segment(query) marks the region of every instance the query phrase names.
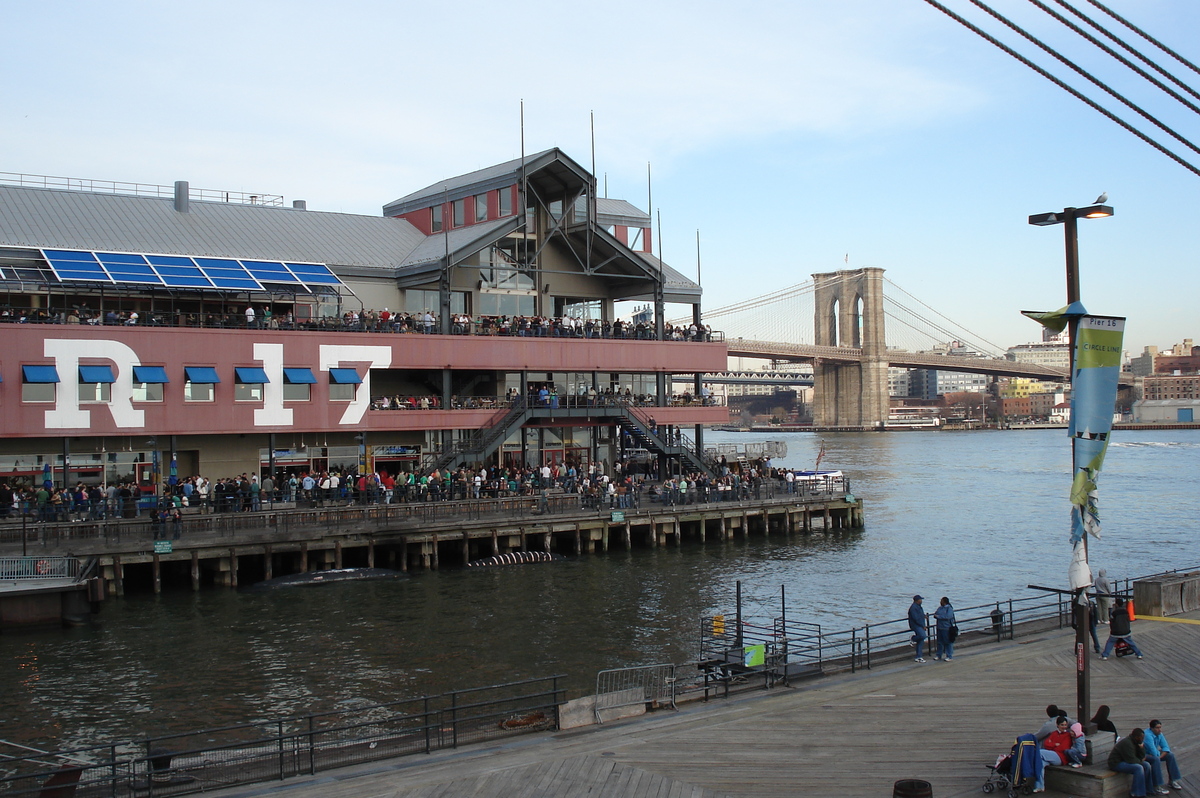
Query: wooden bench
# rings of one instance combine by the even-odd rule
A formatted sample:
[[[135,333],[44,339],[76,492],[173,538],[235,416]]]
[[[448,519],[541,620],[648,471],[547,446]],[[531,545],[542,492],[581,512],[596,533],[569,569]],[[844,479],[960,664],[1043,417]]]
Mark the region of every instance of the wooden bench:
[[[1046,787],[1079,798],[1124,798],[1130,794],[1132,776],[1128,774],[1118,773],[1108,769],[1107,765],[1086,765],[1081,768],[1051,765],[1045,768],[1044,781]]]

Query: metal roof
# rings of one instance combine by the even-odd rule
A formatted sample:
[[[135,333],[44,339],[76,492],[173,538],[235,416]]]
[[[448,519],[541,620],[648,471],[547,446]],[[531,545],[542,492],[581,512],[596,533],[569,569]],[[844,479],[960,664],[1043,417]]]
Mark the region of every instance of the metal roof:
[[[619,225],[634,227],[648,227],[651,216],[627,201],[621,199],[597,198],[596,203],[597,222],[600,226]]]
[[[384,216],[398,216],[447,201],[452,201],[514,184],[520,180],[523,159],[518,158],[499,164],[437,182],[385,205],[383,209]],[[589,182],[593,179],[585,169],[556,147],[530,155],[524,157],[526,178],[551,190],[564,188],[568,182]]]
[[[187,212],[176,212],[172,198],[144,197],[22,187],[0,186],[0,246],[104,250],[272,260],[317,261],[337,265],[390,269],[398,267],[426,238],[407,221],[393,218],[301,210],[269,206],[191,201]]]

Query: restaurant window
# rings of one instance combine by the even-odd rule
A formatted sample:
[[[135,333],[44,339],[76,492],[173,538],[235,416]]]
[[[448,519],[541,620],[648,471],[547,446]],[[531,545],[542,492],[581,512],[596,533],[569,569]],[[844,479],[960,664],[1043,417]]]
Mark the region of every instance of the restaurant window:
[[[284,401],[309,401],[311,397],[311,385],[317,381],[310,368],[283,368],[284,375],[283,396]]]
[[[105,403],[110,401],[111,395],[111,385],[115,380],[114,374],[110,366],[81,366],[77,367],[79,375],[78,390],[78,400],[82,403]]]
[[[329,368],[329,374],[330,378],[329,397],[331,401],[355,401],[357,389],[363,380],[355,368]]]
[[[488,195],[485,193],[476,196],[474,201],[475,219],[476,222],[482,222],[488,220]]]
[[[506,187],[499,190],[498,195],[499,202],[498,205],[499,216],[504,217],[512,215],[513,211],[512,194],[512,187]]]
[[[214,398],[214,385],[221,381],[214,367],[185,367],[184,371],[185,375],[184,396],[185,402],[212,402]]]
[[[465,225],[465,199],[459,199],[454,201],[452,205],[453,215],[453,227],[460,227]]]
[[[440,232],[443,228],[443,209],[441,205],[431,207],[431,232]]]
[[[169,381],[164,368],[160,366],[135,366],[133,369],[132,400],[143,402],[162,402],[164,394],[163,385]]]
[[[263,369],[256,367],[235,367],[235,401],[257,402],[264,400],[264,385],[271,382]]]
[[[22,402],[56,402],[56,384],[60,381],[55,365],[27,365],[22,367],[23,378],[22,385]]]

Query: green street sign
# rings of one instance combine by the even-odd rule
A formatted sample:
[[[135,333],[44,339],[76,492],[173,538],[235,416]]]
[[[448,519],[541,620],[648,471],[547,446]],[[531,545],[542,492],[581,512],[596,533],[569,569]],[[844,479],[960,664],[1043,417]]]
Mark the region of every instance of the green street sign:
[[[619,510],[611,511],[610,521],[613,523],[621,523],[625,522],[625,515],[624,511]]]
[[[154,553],[159,554],[169,554],[173,552],[173,546],[172,541],[166,540],[158,540],[154,542]]]

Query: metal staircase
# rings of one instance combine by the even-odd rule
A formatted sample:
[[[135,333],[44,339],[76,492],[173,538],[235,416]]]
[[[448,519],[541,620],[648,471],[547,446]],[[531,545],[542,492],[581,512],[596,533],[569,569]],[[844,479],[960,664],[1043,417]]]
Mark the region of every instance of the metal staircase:
[[[622,407],[623,422],[633,438],[640,446],[661,456],[677,457],[689,464],[693,470],[705,472],[712,476],[718,476],[712,465],[703,458],[702,453],[698,451],[693,440],[679,432],[673,443],[665,439],[652,429],[646,408],[636,408],[629,406]]]
[[[444,452],[428,465],[427,471],[450,469],[471,462],[483,461],[502,444],[504,440],[527,421],[533,412],[525,397],[518,397],[491,425],[473,433],[470,437],[457,439],[449,451]]]

